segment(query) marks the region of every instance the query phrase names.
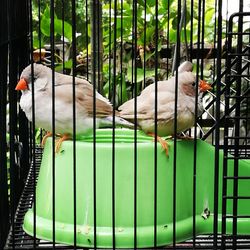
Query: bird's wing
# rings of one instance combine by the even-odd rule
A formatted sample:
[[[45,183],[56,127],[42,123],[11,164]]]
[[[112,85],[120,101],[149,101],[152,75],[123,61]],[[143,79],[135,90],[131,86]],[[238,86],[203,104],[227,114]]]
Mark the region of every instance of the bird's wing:
[[[174,119],[174,115],[175,111],[174,106],[175,102],[174,98],[176,97],[171,93],[165,92],[160,92],[157,101],[157,121],[162,121],[160,120],[167,122],[172,119]],[[140,120],[154,120],[155,118],[155,99],[154,92],[150,93],[152,94],[146,96],[142,95],[137,98],[137,119]],[[134,109],[134,99],[131,99],[119,107],[121,117],[122,117],[126,119],[132,120],[135,118]]]
[[[75,99],[77,108],[82,109],[90,115],[92,116],[94,114],[93,99],[93,88],[91,84],[87,81],[79,78],[75,78]],[[55,99],[62,100],[67,103],[73,103],[73,96],[72,77],[67,75],[58,74],[56,75],[55,94]],[[96,117],[104,117],[108,116],[112,114],[112,106],[107,99],[102,96],[96,91],[96,102],[95,109]]]

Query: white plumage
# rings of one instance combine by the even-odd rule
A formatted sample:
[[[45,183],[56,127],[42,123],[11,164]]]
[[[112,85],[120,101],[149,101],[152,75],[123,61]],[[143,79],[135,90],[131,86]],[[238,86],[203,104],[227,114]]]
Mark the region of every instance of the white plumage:
[[[180,67],[178,77],[177,111],[176,113],[177,117],[177,132],[182,132],[194,125],[195,115],[195,98],[196,92],[195,75],[191,72],[184,70],[191,70],[190,66],[191,62],[185,62],[185,64]],[[157,92],[157,134],[160,136],[174,135],[175,102],[176,97],[175,90],[176,75],[166,81],[158,81]],[[155,133],[155,98],[156,84],[154,83],[145,88],[137,98],[137,117],[138,125],[147,133]],[[134,99],[131,99],[119,107],[121,117],[131,121],[134,121]],[[202,111],[202,105],[200,96],[200,92],[205,91],[211,87],[204,82],[199,85],[198,112]]]
[[[73,134],[73,124],[75,121],[76,127],[76,134],[83,134],[89,132],[93,127],[93,115],[94,111],[93,100],[93,87],[88,81],[75,77],[75,110],[76,120],[73,119],[73,88],[72,86],[73,80],[72,76],[65,75],[55,72],[55,84],[54,89],[55,97],[54,101],[55,109],[54,118],[55,116],[55,132],[61,134]],[[38,64],[33,64],[34,68],[34,90],[35,122],[37,127],[41,127],[48,131],[52,131],[52,70],[44,65]],[[32,86],[31,65],[28,65],[23,71],[20,78],[21,79],[16,88],[18,90],[22,90],[22,95],[20,101],[20,105],[29,120],[32,121]],[[101,127],[112,126],[112,118],[113,110],[112,106],[108,100],[97,92],[95,92],[96,98],[96,128]],[[115,117],[115,122],[116,124],[127,127],[133,127],[133,124],[130,123],[119,117]]]

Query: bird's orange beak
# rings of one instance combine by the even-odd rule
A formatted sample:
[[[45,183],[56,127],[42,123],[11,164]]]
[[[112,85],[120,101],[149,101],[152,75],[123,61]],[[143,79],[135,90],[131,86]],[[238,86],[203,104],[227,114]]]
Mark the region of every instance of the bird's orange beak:
[[[15,90],[18,90],[16,91],[20,90],[24,90],[28,89],[28,85],[25,79],[21,78],[19,82],[17,84]]]
[[[199,82],[199,88],[201,92],[206,92],[207,90],[211,90],[212,89],[211,85],[206,82],[207,81],[201,80]]]

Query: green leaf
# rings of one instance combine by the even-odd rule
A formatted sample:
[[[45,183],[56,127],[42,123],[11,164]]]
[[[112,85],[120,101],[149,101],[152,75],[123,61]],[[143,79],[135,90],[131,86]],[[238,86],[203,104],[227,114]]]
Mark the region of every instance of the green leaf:
[[[175,0],[162,0],[162,5],[164,9],[165,7],[166,11],[168,7],[168,3],[170,7],[174,1]]]
[[[55,19],[54,22],[54,27],[55,33],[61,34],[62,32],[62,23],[59,19]]]
[[[175,30],[170,29],[169,38],[170,42],[172,43],[176,43],[177,41],[177,31]],[[181,39],[180,37],[181,42],[185,42],[185,33],[183,29],[181,32]],[[188,42],[190,39],[190,35],[191,33],[189,29],[186,29],[186,35]],[[194,36],[194,33],[193,34]]]
[[[46,7],[43,14],[42,13],[41,22],[41,31],[45,36],[50,37],[51,32],[50,31],[51,18],[50,15],[50,10],[49,6],[46,6]],[[58,19],[57,18],[55,13],[54,16],[54,20]],[[56,36],[56,31],[55,34]]]
[[[148,27],[146,30],[146,44],[148,44],[151,40],[152,42],[152,39],[154,35],[155,31],[155,27],[154,26],[152,27]]]
[[[50,18],[49,18],[44,15],[43,15],[41,19],[41,30],[42,34],[43,34],[48,37],[50,36]]]
[[[144,0],[137,0],[137,3],[142,6],[144,6]]]
[[[211,9],[206,10],[205,16],[205,20],[207,25],[211,24],[213,16],[214,16],[215,12],[214,8],[209,8]]]
[[[44,17],[49,18],[50,18],[50,9],[48,5],[47,5],[43,14]]]
[[[147,5],[151,7],[154,7],[156,2],[155,0],[145,0],[147,1]]]
[[[123,2],[123,9],[126,11],[124,12],[128,11],[131,12],[132,10],[132,5],[126,2]]]
[[[177,30],[177,25],[179,24],[178,20],[179,21],[177,16],[173,18],[172,23],[172,28],[175,30]]]
[[[71,43],[72,39],[72,27],[68,22],[64,21],[64,35]],[[55,19],[54,24],[55,29],[55,33],[60,34],[62,37],[63,33],[62,26],[63,24],[61,19]]]
[[[66,69],[71,69],[72,67],[72,59],[71,59],[67,61],[65,61],[64,66]],[[55,67],[56,72],[57,71],[59,71],[63,70],[63,63],[61,63]]]
[[[40,37],[41,39],[41,41],[39,41],[38,33],[35,31],[33,31],[33,48],[34,48],[36,49],[40,47],[40,43],[42,48],[44,46],[44,42],[42,37]]]
[[[173,29],[170,29],[169,34],[169,39],[171,43],[175,43],[177,40],[177,31]]]
[[[106,97],[108,97],[110,86],[109,80],[107,83],[106,81],[106,83],[103,87],[103,95]]]
[[[42,13],[41,24],[41,31],[45,36],[50,37],[51,34],[50,29],[51,20],[50,15],[50,10],[48,6],[47,6],[43,14]],[[54,16],[54,35],[59,34],[62,36],[63,35],[62,24],[62,20],[57,18],[56,13]],[[64,36],[70,41],[72,41],[72,27],[68,22],[64,21]]]
[[[137,77],[136,82],[138,83],[144,80],[144,69],[142,68],[137,68]],[[151,70],[147,69],[145,71],[145,78],[150,77],[155,75],[155,70]],[[132,84],[132,68],[130,65],[128,68],[127,74],[128,82],[129,80]],[[134,71],[133,69],[133,73],[135,73]],[[134,80],[134,77],[133,78]]]
[[[122,25],[123,27],[123,34],[129,32],[132,27],[132,17],[130,16],[123,16],[122,20],[121,17],[117,17],[117,23],[116,25],[117,29],[120,29]]]
[[[123,73],[119,78],[118,93],[118,99],[120,103],[118,104],[121,105],[123,103],[128,100],[127,90],[126,85],[125,76]]]
[[[67,23],[69,22],[64,22],[64,34],[67,39],[69,39],[69,41],[72,41],[72,28],[71,24]]]

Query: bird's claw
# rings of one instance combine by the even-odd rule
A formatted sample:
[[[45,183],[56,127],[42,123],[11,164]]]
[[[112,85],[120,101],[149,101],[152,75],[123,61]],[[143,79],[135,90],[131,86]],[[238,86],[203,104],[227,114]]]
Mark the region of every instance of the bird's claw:
[[[161,137],[160,136],[156,136],[157,143],[158,142],[161,144],[162,148],[165,152],[167,157],[169,157],[169,151],[168,146],[169,146],[166,140],[165,140]],[[155,134],[153,133],[148,133],[149,136],[155,137]],[[154,139],[153,140],[154,142]]]
[[[46,142],[47,138],[52,136],[52,133],[51,132],[47,132],[46,134],[42,139],[41,146],[44,147]]]
[[[70,137],[66,134],[63,135],[63,136],[56,141],[55,149],[55,153],[59,153],[60,151],[61,146],[63,142],[64,141],[69,139]]]
[[[158,136],[157,137],[157,141],[161,144],[162,148],[165,152],[167,157],[169,157],[169,152],[168,145],[167,141],[162,138]]]
[[[188,135],[177,135],[176,138],[184,140],[194,140],[194,138]]]

